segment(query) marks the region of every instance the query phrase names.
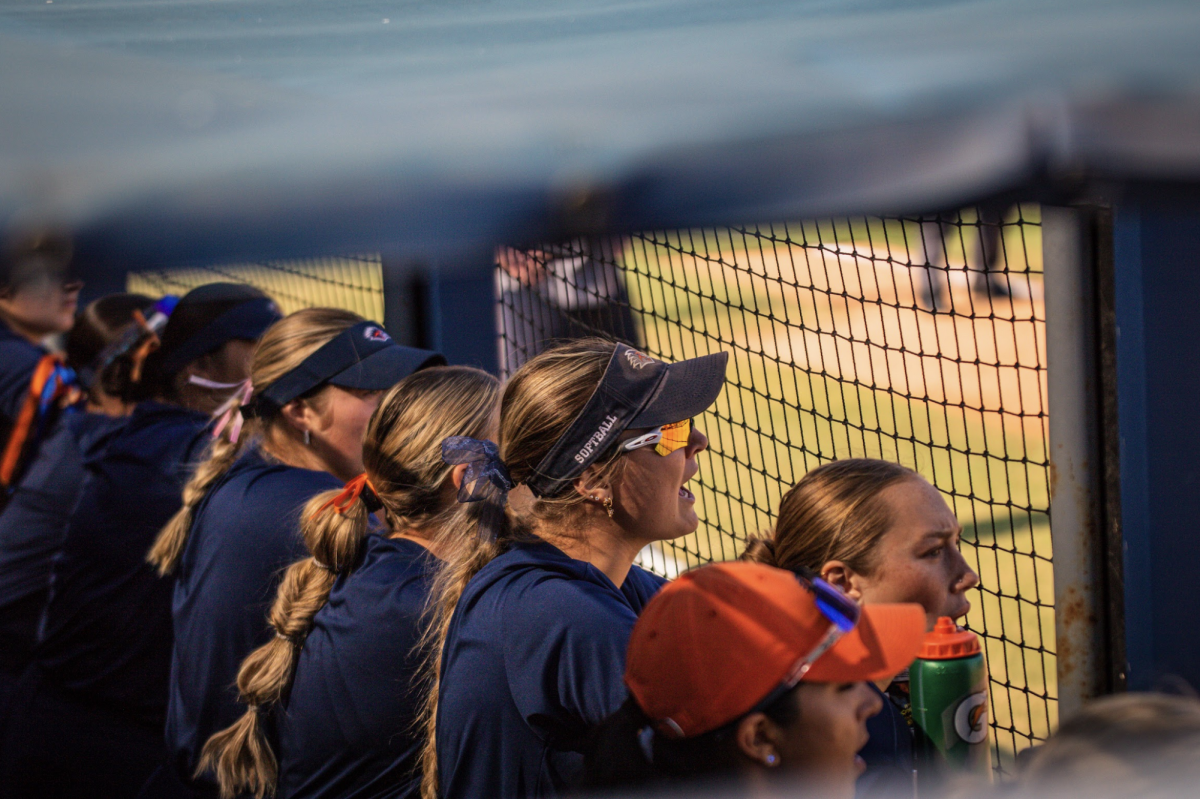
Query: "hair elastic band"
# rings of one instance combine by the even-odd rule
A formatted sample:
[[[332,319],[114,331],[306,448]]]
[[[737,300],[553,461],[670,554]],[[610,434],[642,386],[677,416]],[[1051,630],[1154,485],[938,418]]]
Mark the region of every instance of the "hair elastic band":
[[[473,502],[485,499],[495,499],[501,506],[506,503],[508,494],[515,486],[507,468],[500,458],[497,445],[489,440],[480,440],[464,436],[452,436],[442,442],[442,460],[451,465],[467,465],[458,493],[458,502]]]
[[[78,371],[80,384],[86,389],[118,359],[132,350],[130,357],[131,363],[130,380],[134,383],[140,383],[146,357],[161,346],[160,336],[179,298],[173,295],[166,295],[149,307],[146,312],[136,308],[131,314],[132,320],[124,326],[118,335],[89,364],[81,366]]]
[[[214,412],[212,418],[216,422],[211,436],[215,439],[219,437],[225,428],[229,426],[231,443],[237,443],[245,420],[240,407],[249,403],[254,388],[250,378],[237,383],[223,383],[192,375],[188,379],[188,383],[213,390],[235,389],[233,394]]]
[[[144,336],[141,342],[133,350],[130,356],[131,360],[130,380],[134,383],[140,383],[146,358],[161,346],[161,340],[157,331],[149,324],[141,311],[135,308],[133,315],[137,327],[140,332],[139,337]]]
[[[368,511],[372,513],[382,509],[383,505],[374,486],[365,472],[346,483],[342,491],[324,503],[309,518],[314,519],[328,508],[332,506],[338,514],[344,515],[347,510],[360,498]]]

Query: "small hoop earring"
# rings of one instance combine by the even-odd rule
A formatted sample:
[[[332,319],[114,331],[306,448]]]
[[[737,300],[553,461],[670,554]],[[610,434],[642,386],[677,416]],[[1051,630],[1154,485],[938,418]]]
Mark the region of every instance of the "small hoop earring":
[[[304,432],[304,436],[303,438],[305,446],[311,446],[311,432],[307,428]]]
[[[613,501],[611,497],[606,497],[602,503],[606,511],[609,518],[613,518],[614,514]]]

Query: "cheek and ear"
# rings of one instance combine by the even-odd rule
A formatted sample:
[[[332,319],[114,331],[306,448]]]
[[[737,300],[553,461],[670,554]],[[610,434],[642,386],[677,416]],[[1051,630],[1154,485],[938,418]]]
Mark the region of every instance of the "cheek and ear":
[[[774,768],[781,764],[781,753],[783,732],[765,713],[757,712],[748,715],[739,722],[735,734],[737,746],[744,756],[763,767]]]
[[[583,474],[574,481],[573,486],[576,493],[593,502],[602,504],[606,500],[613,500],[613,489],[607,482],[602,480],[598,468],[591,466],[584,470]]]
[[[465,473],[469,464],[460,464],[453,467],[449,477],[455,493],[461,488]]]
[[[854,570],[842,561],[832,560],[823,565],[820,572],[822,579],[838,588],[855,600],[861,602],[865,592],[869,590],[870,580],[864,575]]]
[[[321,414],[306,400],[297,399],[287,403],[280,410],[281,416],[296,433],[301,436],[307,431],[320,430],[323,426],[323,419]]]
[[[441,501],[443,505],[449,505],[457,500],[458,492],[461,487],[468,465],[466,464],[459,464],[452,468],[442,485],[439,492]]]

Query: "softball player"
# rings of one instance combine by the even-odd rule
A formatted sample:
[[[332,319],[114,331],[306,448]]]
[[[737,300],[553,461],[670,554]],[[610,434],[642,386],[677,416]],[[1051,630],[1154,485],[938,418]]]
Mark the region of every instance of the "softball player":
[[[41,436],[54,420],[58,406],[73,379],[58,355],[49,352],[42,343],[47,337],[68,332],[73,325],[79,292],[84,284],[71,272],[71,253],[66,243],[51,237],[42,237],[0,254],[0,512],[5,507],[11,490],[36,452]]]
[[[447,566],[435,597],[438,623],[432,720],[436,734],[427,751],[425,796],[556,796],[573,788],[580,779],[583,743],[590,728],[616,710],[624,700],[622,678],[626,640],[638,613],[664,581],[633,565],[637,553],[649,543],[693,533],[699,523],[687,482],[698,472],[696,458],[708,441],[689,420],[713,404],[723,385],[727,355],[722,353],[673,364],[660,363],[625,345],[586,338],[540,354],[516,372],[505,389],[499,425],[499,444],[454,438],[446,443],[447,462],[468,465],[466,498],[476,534],[446,553]],[[507,491],[522,486],[509,504]]]
[[[137,357],[148,349],[142,345],[155,340],[153,332],[143,331],[134,314],[149,313],[155,301],[137,294],[114,294],[92,302],[81,315],[66,340],[66,365],[78,374],[86,400],[63,415],[51,427],[19,482],[14,486],[9,504],[0,517],[0,682],[11,688],[31,660],[39,618],[47,598],[51,559],[62,544],[70,514],[78,498],[84,477],[83,456],[93,457],[126,422],[129,396],[139,369]],[[6,704],[7,690],[0,685],[0,708]]]
[[[845,459],[820,466],[807,473],[781,500],[777,523],[770,539],[753,541],[744,558],[787,569],[810,569],[860,602],[915,602],[925,610],[927,629],[931,629],[939,616],[961,617],[970,610],[966,592],[978,585],[978,577],[965,561],[959,549],[960,526],[942,496],[918,473],[897,464],[875,459]],[[861,753],[868,767],[860,783],[860,797],[912,794],[915,773],[934,775],[936,759],[923,755],[934,748],[905,711],[908,704],[907,673],[886,675],[877,689],[884,709],[867,724],[872,738]]]
[[[707,566],[684,574],[651,601],[635,625],[629,644],[625,679],[630,695],[624,707],[599,728],[588,756],[589,783],[598,786],[661,784],[676,796],[679,782],[726,780],[729,795],[743,795],[755,789],[769,795],[791,795],[790,786],[806,795],[852,799],[863,764],[856,754],[868,737],[866,723],[883,705],[867,681],[888,677],[908,667],[921,646],[924,630],[923,610],[916,604],[879,604],[863,607],[811,573],[799,574],[756,564],[734,562]]]
[[[279,797],[414,797],[419,794],[421,737],[416,724],[420,709],[419,674],[424,652],[417,646],[426,628],[424,614],[440,552],[448,538],[463,532],[453,491],[465,468],[452,469],[441,460],[441,441],[448,436],[491,436],[500,387],[491,375],[465,366],[427,369],[404,379],[388,394],[372,418],[363,443],[364,472],[341,488],[315,496],[302,513],[303,531],[311,556],[292,566],[284,578],[271,614],[274,637],[246,660],[239,677],[243,701],[251,706],[238,722],[212,739],[205,754],[216,765],[226,795],[276,790]],[[386,518],[386,527],[372,530],[373,512]],[[273,744],[264,727],[274,728]]]

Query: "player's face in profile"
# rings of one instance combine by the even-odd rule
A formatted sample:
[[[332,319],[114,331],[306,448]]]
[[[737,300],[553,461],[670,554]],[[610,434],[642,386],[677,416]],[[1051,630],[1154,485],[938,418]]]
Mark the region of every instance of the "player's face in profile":
[[[939,616],[963,617],[971,607],[964,592],[978,584],[978,577],[963,559],[959,546],[961,527],[939,492],[923,479],[911,479],[889,486],[879,497],[891,510],[892,525],[881,539],[870,576],[858,576],[862,602],[915,602],[924,606],[927,616],[927,628],[931,629]]]
[[[41,274],[34,278],[0,292],[0,310],[25,331],[40,337],[69,331],[73,325],[80,291],[83,285],[81,281],[67,279],[51,274]]]
[[[324,389],[317,420],[312,433],[313,445],[321,447],[321,455],[331,467],[335,475],[347,480],[363,471],[362,442],[370,418],[382,399],[383,392],[350,390],[330,385]]]
[[[798,720],[788,727],[776,729],[780,773],[794,774],[807,785],[822,786],[812,794],[849,799],[854,796],[856,780],[865,767],[857,753],[869,740],[865,722],[881,710],[881,698],[863,682],[848,683],[802,683],[792,696],[798,704]]]
[[[708,440],[694,424],[687,445],[665,456],[658,454],[653,446],[642,447],[624,455],[628,462],[621,478],[614,488],[614,502],[617,509],[616,521],[635,536],[647,541],[673,539],[695,532],[699,523],[695,507],[696,496],[686,485],[699,471],[697,455],[707,448]],[[645,434],[650,430],[631,430],[630,435]]]

